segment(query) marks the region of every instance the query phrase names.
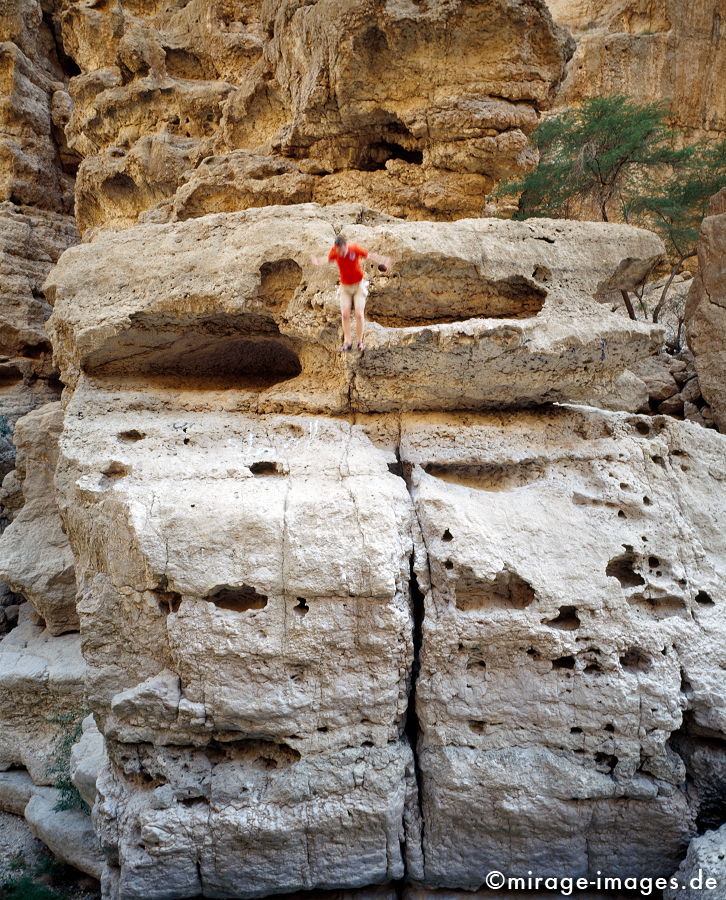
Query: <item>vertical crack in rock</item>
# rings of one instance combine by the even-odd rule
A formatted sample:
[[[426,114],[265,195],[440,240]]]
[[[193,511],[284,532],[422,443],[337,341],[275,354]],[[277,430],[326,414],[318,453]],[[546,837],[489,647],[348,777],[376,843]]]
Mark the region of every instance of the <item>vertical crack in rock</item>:
[[[425,872],[424,829],[425,825],[422,801],[423,775],[421,770],[418,752],[418,740],[420,732],[420,725],[416,708],[416,689],[420,668],[420,657],[423,640],[423,622],[425,614],[424,596],[420,589],[414,566],[414,556],[412,552],[410,560],[410,592],[413,621],[412,633],[413,643],[413,656],[410,685],[404,730],[409,742],[413,756],[417,803],[420,823],[420,843],[423,874]]]

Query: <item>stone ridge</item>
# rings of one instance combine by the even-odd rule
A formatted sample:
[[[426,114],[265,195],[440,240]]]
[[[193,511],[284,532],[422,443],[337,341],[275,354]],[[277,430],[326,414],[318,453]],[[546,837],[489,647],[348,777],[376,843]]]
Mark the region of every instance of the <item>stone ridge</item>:
[[[203,388],[219,392],[219,403],[258,412],[289,411],[334,413],[412,409],[457,409],[529,405],[555,401],[586,401],[612,384],[628,365],[658,349],[660,329],[610,313],[597,297],[625,259],[651,259],[662,254],[662,242],[652,234],[632,227],[546,221],[463,220],[457,223],[407,223],[377,215],[359,207],[304,205],[211,216],[169,226],[140,226],[115,234],[104,234],[67,252],[44,286],[56,309],[48,325],[64,382],[72,388],[80,377],[158,393],[174,404]],[[308,255],[327,250],[340,227],[353,239],[397,260],[391,275],[372,274],[366,352],[346,357],[337,354],[339,318],[333,271],[313,268]],[[98,272],[97,258],[104,258],[103,274]]]

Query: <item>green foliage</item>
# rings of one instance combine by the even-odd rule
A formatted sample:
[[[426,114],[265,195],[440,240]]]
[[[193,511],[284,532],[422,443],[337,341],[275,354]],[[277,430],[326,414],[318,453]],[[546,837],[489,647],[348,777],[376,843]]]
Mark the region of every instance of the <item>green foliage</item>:
[[[44,856],[30,869],[22,857],[16,858],[10,866],[11,874],[0,880],[0,900],[66,900],[69,896],[77,896],[76,883],[79,876],[78,871],[62,863],[50,856]]]
[[[682,166],[664,182],[645,185],[641,194],[633,199],[629,206],[630,216],[636,218],[638,222],[656,230],[662,237],[672,258],[684,258],[694,253],[702,220],[707,213],[709,201],[726,183],[726,139],[717,144],[709,145],[699,142],[687,148]]]
[[[8,438],[12,436],[12,430],[7,416],[3,414],[0,414],[0,438]]]
[[[0,900],[61,900],[62,894],[44,884],[36,882],[31,876],[22,875],[18,877],[14,877],[3,880],[0,884]]]
[[[545,216],[571,218],[582,205],[594,204],[604,222],[617,210],[627,219],[628,206],[650,175],[682,166],[690,151],[674,148],[674,130],[667,123],[668,106],[663,102],[640,104],[620,95],[587,99],[582,105],[546,119],[533,133],[533,140],[541,156],[538,168],[516,182],[503,185],[497,193],[502,196],[520,193],[518,218]]]
[[[54,776],[53,786],[60,791],[60,797],[54,808],[56,812],[71,809],[80,809],[85,812],[90,813],[89,808],[73,784],[70,775],[70,759],[71,749],[81,736],[82,732],[82,721],[88,714],[89,710],[78,710],[70,712],[61,713],[48,720],[61,726],[54,750],[53,758],[47,770],[48,774]]]

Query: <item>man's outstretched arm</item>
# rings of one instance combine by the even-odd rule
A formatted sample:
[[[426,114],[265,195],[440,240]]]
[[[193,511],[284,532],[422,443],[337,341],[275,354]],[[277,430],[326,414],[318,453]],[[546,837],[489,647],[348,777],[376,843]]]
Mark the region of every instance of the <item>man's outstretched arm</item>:
[[[335,263],[335,260],[331,260],[325,256],[316,256],[311,253],[310,258],[313,265],[319,266],[326,265],[330,265]]]
[[[390,269],[393,263],[391,258],[382,256],[369,251],[368,254],[368,259],[380,266],[384,266],[386,271]]]

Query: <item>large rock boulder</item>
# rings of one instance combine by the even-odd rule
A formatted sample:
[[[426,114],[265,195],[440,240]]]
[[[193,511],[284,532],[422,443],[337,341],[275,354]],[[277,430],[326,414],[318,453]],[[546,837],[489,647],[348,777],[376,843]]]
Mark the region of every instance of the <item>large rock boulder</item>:
[[[693,281],[686,308],[686,332],[688,343],[694,355],[701,393],[709,404],[715,421],[721,431],[726,433],[726,187],[711,202],[708,216],[702,222],[698,248],[699,270]]]
[[[261,412],[294,411],[337,413],[407,409],[456,409],[531,405],[551,401],[586,401],[612,385],[627,366],[657,350],[661,329],[608,311],[596,298],[624,258],[652,258],[663,251],[656,235],[627,226],[549,221],[468,220],[456,223],[407,223],[347,205],[325,208],[309,204],[212,216],[166,226],[146,225],[96,238],[67,252],[45,285],[56,307],[49,324],[64,382],[73,387],[80,379],[154,392],[162,404],[177,406],[180,397],[204,387],[214,392],[223,407]],[[340,315],[333,272],[312,267],[309,254],[326,251],[341,226],[350,238],[396,259],[392,273],[372,273],[365,354],[338,355]]]

